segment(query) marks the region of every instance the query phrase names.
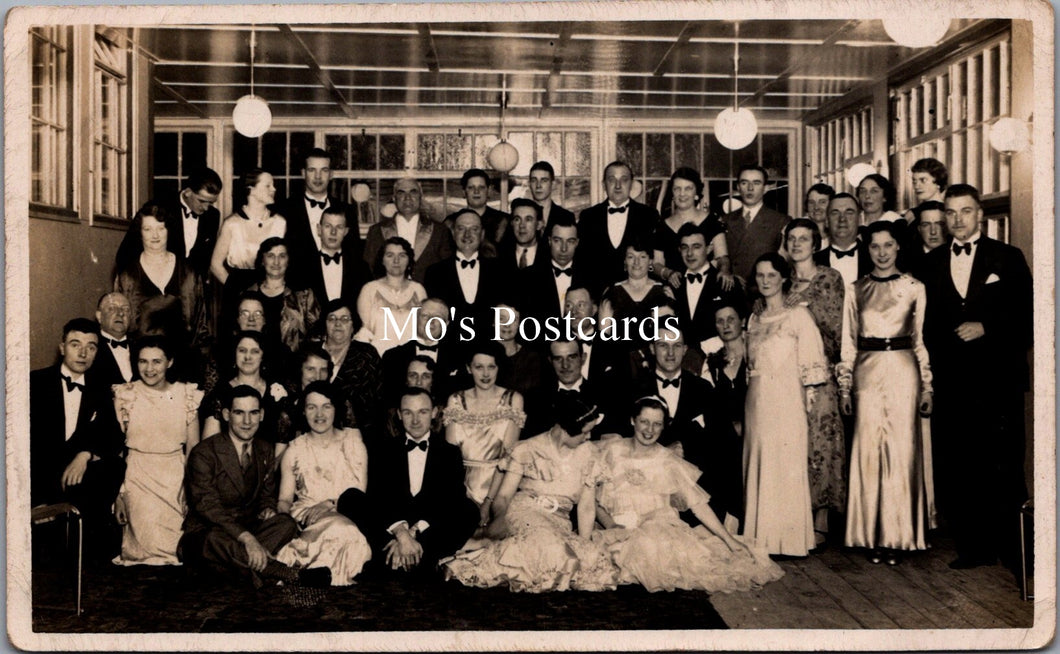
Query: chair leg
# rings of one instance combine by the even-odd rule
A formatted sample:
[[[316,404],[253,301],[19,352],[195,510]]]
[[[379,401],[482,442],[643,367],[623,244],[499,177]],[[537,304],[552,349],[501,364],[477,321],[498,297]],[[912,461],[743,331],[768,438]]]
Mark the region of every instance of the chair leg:
[[[80,516],[77,516],[78,528],[78,551],[77,568],[76,609],[76,613],[79,617],[82,612],[82,607],[81,603],[82,595],[82,573],[83,551],[83,522]]]

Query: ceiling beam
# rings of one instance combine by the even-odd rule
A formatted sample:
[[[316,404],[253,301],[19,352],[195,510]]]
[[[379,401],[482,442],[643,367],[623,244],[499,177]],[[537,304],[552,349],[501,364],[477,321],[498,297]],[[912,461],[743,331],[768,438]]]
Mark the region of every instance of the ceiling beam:
[[[741,101],[740,106],[751,104],[762,98],[772,87],[776,86],[792,77],[795,73],[817,65],[824,55],[841,40],[842,36],[855,28],[862,20],[850,20],[843,25],[826,38],[814,52],[812,56],[800,58],[772,80],[758,88],[752,96]]]
[[[665,67],[678,50],[688,42],[693,32],[696,28],[691,21],[685,23],[679,35],[659,61],[653,72],[653,76],[662,77],[665,73]]]
[[[180,105],[199,118],[206,119],[207,115],[204,111],[190,102],[182,95],[156,77],[153,77],[152,81],[156,89],[173,99]]]
[[[430,72],[435,73],[439,72],[439,63],[437,51],[429,24],[423,23],[417,26],[421,41],[421,43],[424,53],[425,64]]]
[[[295,34],[289,25],[281,24],[278,29],[296,49],[300,54],[306,67],[312,71],[320,83],[331,95],[335,103],[348,119],[357,118],[357,113],[334,83],[328,74],[322,70],[314,55],[299,35]]]
[[[542,97],[542,108],[546,109],[552,106],[556,98],[555,94],[560,85],[560,76],[562,72],[565,57],[565,53],[571,38],[572,32],[571,25],[569,22],[562,25],[558,37],[554,43],[554,54],[551,68],[548,79],[546,83],[546,92]]]

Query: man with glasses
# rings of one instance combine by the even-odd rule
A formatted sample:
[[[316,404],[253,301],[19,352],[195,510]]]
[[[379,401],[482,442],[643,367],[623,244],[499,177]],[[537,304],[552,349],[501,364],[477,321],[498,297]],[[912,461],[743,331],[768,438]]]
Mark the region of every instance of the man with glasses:
[[[923,276],[927,297],[924,335],[934,377],[934,461],[940,509],[952,530],[958,556],[949,566],[958,569],[994,564],[998,558],[1014,570],[1020,563],[1017,520],[1021,505],[1027,498],[1024,464],[1025,453],[1024,400],[1030,384],[1027,351],[1033,343],[1032,278],[1021,250],[985,236],[981,231],[983,212],[977,188],[959,183],[946,189],[944,217],[953,241],[949,247],[937,247],[927,256]]]

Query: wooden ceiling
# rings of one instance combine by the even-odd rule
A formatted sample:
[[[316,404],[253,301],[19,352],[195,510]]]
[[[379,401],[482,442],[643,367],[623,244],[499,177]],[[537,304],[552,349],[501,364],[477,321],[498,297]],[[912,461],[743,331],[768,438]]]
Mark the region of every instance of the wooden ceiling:
[[[754,110],[760,120],[797,120],[915,60],[929,61],[932,51],[900,47],[885,34],[881,20],[642,21],[341,24],[258,24],[253,27],[256,43],[254,74],[255,93],[267,99],[275,117],[359,118],[460,113],[465,116],[497,116],[503,88],[507,88],[509,116],[663,117],[710,119],[733,102],[733,54],[739,42],[739,103]],[[250,24],[141,26],[136,33],[140,49],[155,62],[154,106],[156,118],[229,116],[236,100],[250,91]],[[964,39],[999,21],[956,19],[937,50],[959,48]]]

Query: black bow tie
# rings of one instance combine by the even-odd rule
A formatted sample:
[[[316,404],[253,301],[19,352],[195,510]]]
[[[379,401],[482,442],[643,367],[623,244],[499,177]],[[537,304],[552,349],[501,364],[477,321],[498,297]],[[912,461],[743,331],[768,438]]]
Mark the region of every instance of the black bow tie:
[[[703,273],[687,273],[686,277],[689,283],[702,283],[704,279]]]
[[[185,218],[193,220],[196,220],[200,217],[189,209],[185,209],[184,214]]]
[[[675,388],[675,389],[679,389],[680,385],[680,376],[673,379],[668,379],[658,376],[656,377],[661,384],[661,388],[664,389],[671,386]]]
[[[424,345],[417,342],[415,346],[417,350],[421,350],[433,352],[437,352],[439,348],[438,344],[434,345]]]
[[[418,448],[422,451],[426,452],[428,448],[428,441],[425,439],[418,442],[408,437],[405,442],[405,446],[407,451],[411,451],[414,449]]]
[[[473,270],[476,264],[477,259],[473,260],[464,260],[460,260],[460,265],[462,269],[469,268],[470,266]]]
[[[567,275],[568,277],[572,277],[572,272],[571,268],[567,268],[563,269],[553,266],[554,275],[557,279],[561,275]]]
[[[129,344],[128,340],[119,341],[103,337],[103,340],[107,342],[112,348],[122,348],[129,349]]]
[[[323,201],[318,201],[306,195],[305,199],[309,204],[310,208],[315,208],[324,209],[327,205],[327,198]]]
[[[834,247],[829,247],[836,258],[837,259],[841,259],[845,257],[853,257],[857,251],[857,247],[845,251],[839,250]]]
[[[609,215],[612,214],[625,214],[628,208],[628,204],[620,207],[609,207],[607,210]]]
[[[580,391],[573,389],[557,388],[557,397],[580,397]]]
[[[341,251],[336,253],[333,255],[329,255],[321,250],[320,254],[325,265],[333,263],[338,264],[340,263],[342,254]]]
[[[962,252],[970,256],[971,255],[972,243],[966,243],[962,245],[955,242],[952,245],[952,249],[955,255],[961,256]]]
[[[84,389],[84,385],[78,382],[74,382],[71,377],[65,375],[61,375],[61,377],[65,383],[67,392],[71,392],[76,389],[83,391]]]

